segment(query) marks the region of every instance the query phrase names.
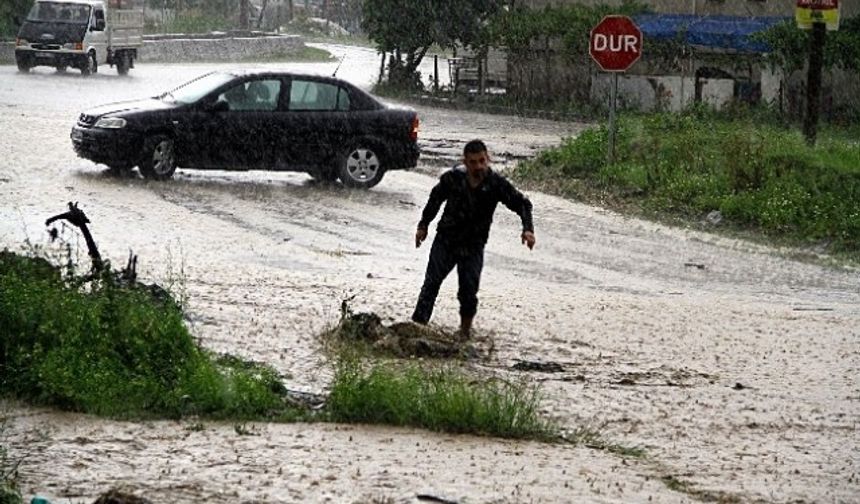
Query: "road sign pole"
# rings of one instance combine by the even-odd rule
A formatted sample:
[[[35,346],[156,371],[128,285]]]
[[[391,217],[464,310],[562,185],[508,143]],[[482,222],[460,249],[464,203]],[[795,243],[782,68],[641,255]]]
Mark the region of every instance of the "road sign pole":
[[[607,161],[610,165],[615,159],[617,94],[618,90],[618,73],[625,71],[641,57],[643,40],[641,31],[629,17],[617,15],[607,15],[590,32],[589,54],[602,70],[613,74],[611,83],[607,151]]]
[[[823,62],[823,50],[826,40],[826,29],[824,23],[814,23],[810,40],[809,62],[807,76],[807,104],[803,127],[804,134],[807,142],[810,146],[814,146],[816,142],[817,130],[819,115],[821,88],[821,78]]]
[[[608,164],[614,163],[615,153],[615,145],[616,127],[615,123],[618,81],[618,72],[612,72],[612,79],[609,116],[608,135],[608,145],[607,160]]]

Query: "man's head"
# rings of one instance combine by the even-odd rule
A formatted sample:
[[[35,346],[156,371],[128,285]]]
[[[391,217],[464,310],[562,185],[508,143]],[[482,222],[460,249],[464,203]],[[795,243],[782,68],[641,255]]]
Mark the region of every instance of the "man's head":
[[[463,161],[468,173],[474,177],[481,179],[485,176],[488,169],[490,161],[486,146],[483,141],[476,139],[468,142],[464,148],[464,156]]]

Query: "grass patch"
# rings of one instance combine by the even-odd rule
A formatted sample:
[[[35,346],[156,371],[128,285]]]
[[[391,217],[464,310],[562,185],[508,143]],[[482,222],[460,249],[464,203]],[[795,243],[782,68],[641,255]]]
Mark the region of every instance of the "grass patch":
[[[557,429],[552,423],[542,418],[538,411],[539,393],[537,387],[493,378],[479,379],[467,375],[454,367],[444,366],[423,367],[416,363],[376,362],[365,368],[357,359],[342,357],[338,364],[327,407],[330,420],[338,422],[353,422],[421,427],[436,431],[528,439],[547,440],[557,439]]]
[[[513,178],[554,193],[635,213],[687,223],[699,223],[708,212],[719,211],[725,228],[754,233],[792,245],[816,245],[854,261],[860,260],[860,143],[855,135],[858,129],[821,128],[817,146],[809,148],[798,130],[776,122],[766,112],[724,115],[697,108],[679,114],[624,115],[619,122],[616,162],[606,164],[607,131],[605,126],[591,128],[557,148],[544,151],[534,160],[520,164],[514,171]]]
[[[2,251],[0,255],[0,384],[5,394],[31,402],[65,409],[115,417],[138,417],[153,416],[177,418],[186,415],[201,415],[218,418],[269,418],[294,414],[284,401],[284,390],[277,373],[265,366],[242,363],[238,360],[218,359],[198,346],[186,328],[180,307],[171,299],[158,299],[145,289],[120,285],[111,271],[90,282],[53,266],[46,260]]]

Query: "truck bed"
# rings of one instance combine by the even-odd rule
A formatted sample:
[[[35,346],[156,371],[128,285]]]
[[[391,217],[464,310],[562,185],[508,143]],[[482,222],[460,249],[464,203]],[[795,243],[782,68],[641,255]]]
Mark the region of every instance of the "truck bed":
[[[144,0],[109,0],[107,11],[108,41],[109,45],[112,49],[129,47],[134,48],[141,47],[143,43],[144,17]]]

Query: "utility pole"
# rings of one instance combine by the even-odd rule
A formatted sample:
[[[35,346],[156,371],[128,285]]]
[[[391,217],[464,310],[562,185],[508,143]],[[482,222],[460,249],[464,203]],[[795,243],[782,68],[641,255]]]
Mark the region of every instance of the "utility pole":
[[[803,126],[803,130],[806,141],[810,146],[815,146],[820,106],[821,78],[823,63],[823,50],[826,39],[826,24],[818,22],[813,24],[810,36],[809,61],[807,77],[807,108]]]

